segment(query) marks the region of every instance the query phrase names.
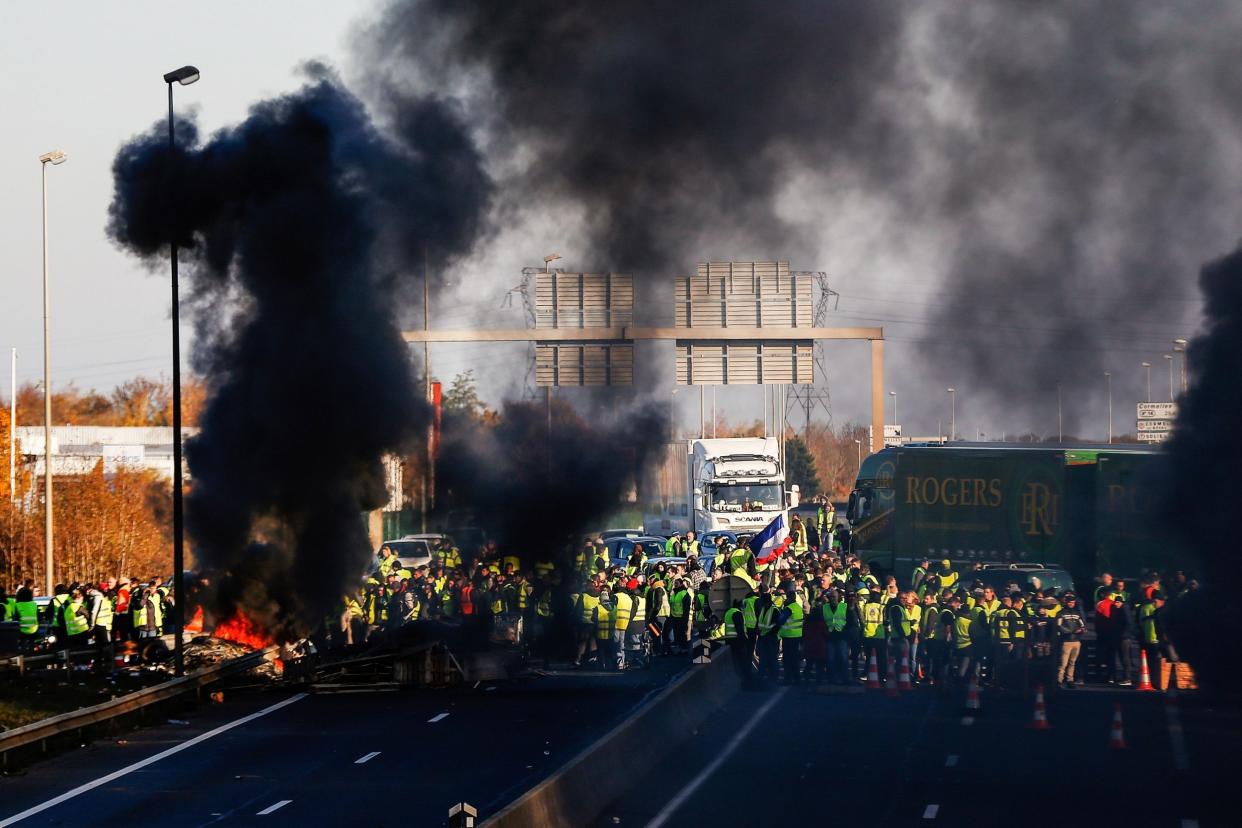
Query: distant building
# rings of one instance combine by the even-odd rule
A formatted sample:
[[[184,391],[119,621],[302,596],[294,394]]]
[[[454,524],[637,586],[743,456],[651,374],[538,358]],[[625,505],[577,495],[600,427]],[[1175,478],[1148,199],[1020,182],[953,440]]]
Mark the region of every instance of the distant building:
[[[149,469],[170,480],[173,473],[173,429],[169,427],[56,426],[52,428],[52,471],[54,477],[88,474],[101,459],[106,473],[112,473],[121,467],[136,470]],[[42,426],[16,427],[16,436],[22,457],[33,463],[36,476],[40,478],[44,472],[44,430]],[[198,428],[182,428],[183,440],[196,434]]]

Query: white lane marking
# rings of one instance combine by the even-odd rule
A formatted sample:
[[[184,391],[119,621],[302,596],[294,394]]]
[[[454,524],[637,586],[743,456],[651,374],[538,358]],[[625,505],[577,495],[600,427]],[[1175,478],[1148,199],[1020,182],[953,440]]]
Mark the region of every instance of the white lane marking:
[[[267,715],[307,697],[308,693],[299,693],[285,700],[231,722],[225,724],[166,750],[116,771],[81,785],[69,791],[6,819],[0,822],[0,828],[8,826],[67,801],[83,793],[111,782],[128,774],[146,767],[186,749],[201,743],[230,730]]]
[[[939,805],[937,804],[928,804],[924,810],[922,818],[928,820],[935,819],[938,813]]]
[[[293,800],[282,800],[277,802],[265,809],[258,812],[256,815],[268,815],[291,803]]]
[[[648,823],[647,828],[661,828],[707,779],[712,778],[716,772],[740,745],[766,715],[785,695],[787,688],[783,688],[769,699],[735,735],[720,753],[692,780]]]
[[[451,715],[446,712],[437,715],[428,720],[428,723],[433,723],[438,722]]]
[[[946,757],[945,767],[954,767],[958,764],[959,756],[955,755],[950,755]]]
[[[1189,770],[1189,761],[1185,738],[1180,716],[1179,706],[1175,703],[1165,701],[1165,708],[1167,727],[1170,737],[1173,756],[1176,769],[1184,772]]]
[[[363,764],[380,755],[381,751],[375,751],[364,755],[358,759],[353,763],[357,764]]]
[[[964,716],[961,722],[962,726],[969,726],[973,725],[975,721],[974,717],[968,716]]]
[[[1188,818],[1184,818],[1180,820],[1180,828],[1199,828],[1199,824],[1197,820]]]

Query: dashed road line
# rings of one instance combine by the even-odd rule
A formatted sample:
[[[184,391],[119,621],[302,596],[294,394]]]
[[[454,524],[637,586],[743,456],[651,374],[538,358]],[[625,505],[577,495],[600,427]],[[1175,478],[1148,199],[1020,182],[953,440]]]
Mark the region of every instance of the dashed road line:
[[[1184,818],[1180,820],[1180,828],[1199,828],[1199,824],[1197,820],[1188,818]]]
[[[380,755],[381,751],[374,751],[364,755],[356,760],[355,760],[354,764],[363,764]]]
[[[971,716],[964,716],[961,721],[961,726],[972,726],[975,722],[975,718]]]
[[[446,712],[436,715],[428,720],[428,723],[435,723],[447,718],[450,714]]]
[[[281,800],[268,807],[260,811],[255,814],[261,816],[268,815],[278,810],[291,803],[293,800]]]
[[[111,782],[128,774],[146,767],[216,736],[287,706],[307,697],[307,693],[300,693],[289,698],[258,711],[223,725],[121,769],[81,785],[67,792],[1,821],[0,828],[14,824],[28,817],[58,805],[83,793]]]
[[[955,767],[959,760],[959,756],[955,755],[950,755],[946,757],[945,767]]]
[[[923,819],[930,820],[935,819],[938,813],[939,808],[939,804],[928,804],[925,809],[922,816]]]

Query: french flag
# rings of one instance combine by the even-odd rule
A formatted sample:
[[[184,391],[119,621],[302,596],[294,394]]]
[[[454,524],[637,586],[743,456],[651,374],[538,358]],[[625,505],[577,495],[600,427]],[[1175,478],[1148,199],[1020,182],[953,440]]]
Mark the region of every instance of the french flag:
[[[774,560],[787,549],[791,541],[783,514],[778,514],[764,529],[753,537],[749,544],[758,564],[767,564]]]

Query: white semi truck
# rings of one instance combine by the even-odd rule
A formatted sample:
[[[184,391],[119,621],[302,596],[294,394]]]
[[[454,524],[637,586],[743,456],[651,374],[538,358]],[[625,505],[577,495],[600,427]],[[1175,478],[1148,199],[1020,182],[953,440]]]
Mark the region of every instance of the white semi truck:
[[[758,532],[778,515],[797,505],[798,487],[794,484],[787,493],[777,438],[749,438],[694,439],[676,446],[661,478],[668,483],[659,504],[651,504],[644,516],[644,530],[649,534],[667,535],[692,529],[700,535],[709,531]]]

